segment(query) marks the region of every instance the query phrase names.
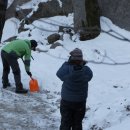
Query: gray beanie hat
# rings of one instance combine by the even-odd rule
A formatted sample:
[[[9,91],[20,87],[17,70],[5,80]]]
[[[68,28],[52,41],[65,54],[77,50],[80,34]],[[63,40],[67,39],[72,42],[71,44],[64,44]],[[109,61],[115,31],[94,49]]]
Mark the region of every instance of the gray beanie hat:
[[[78,49],[80,48],[75,48],[74,50],[70,52],[71,58],[71,60],[76,60],[83,61],[83,57],[82,50]]]

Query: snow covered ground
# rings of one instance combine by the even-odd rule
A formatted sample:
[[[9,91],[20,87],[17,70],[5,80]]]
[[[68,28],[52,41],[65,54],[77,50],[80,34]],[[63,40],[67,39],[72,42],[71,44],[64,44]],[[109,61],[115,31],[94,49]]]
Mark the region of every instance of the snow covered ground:
[[[38,47],[44,50],[48,50],[48,52],[46,53],[33,52],[32,55],[35,59],[31,61],[31,70],[33,77],[37,79],[40,87],[41,93],[31,94],[27,96],[23,95],[18,95],[6,92],[3,90],[0,91],[0,129],[11,130],[26,130],[24,129],[33,130],[58,130],[60,123],[60,114],[59,110],[60,94],[62,82],[55,76],[57,71],[64,61],[68,59],[69,53],[72,50],[77,47],[83,51],[84,57],[88,62],[87,66],[88,65],[93,71],[94,76],[92,80],[89,84],[89,91],[87,103],[87,109],[85,117],[83,121],[83,126],[84,130],[130,130],[130,93],[130,50],[130,42],[124,41],[119,40],[112,37],[105,33],[101,33],[98,37],[92,40],[84,41],[79,41],[77,37],[76,42],[70,39],[68,34],[64,34],[64,40],[59,42],[64,46],[60,46],[55,49],[49,49],[51,45],[48,45],[46,40],[47,36],[55,32],[46,31],[35,28],[31,25],[26,25],[27,28],[31,28],[33,31],[28,31],[17,34],[17,27],[13,25],[12,20],[19,24],[19,21],[13,18],[6,22],[3,34],[3,40],[7,39],[10,36],[16,35],[20,38],[25,39],[30,39],[34,38],[35,40],[40,41]],[[48,30],[57,31],[59,27],[44,23],[46,22],[62,24],[66,24],[71,26],[73,22],[73,16],[71,13],[68,17],[62,16],[58,16],[46,19],[40,19],[40,21],[35,21],[33,24],[41,28],[48,29]],[[102,29],[107,31],[111,29],[117,32],[127,38],[130,38],[130,32],[125,30],[121,29],[113,24],[108,18],[101,17],[101,23]],[[29,88],[29,80],[30,80],[25,71],[24,66],[21,60],[19,60],[21,71],[22,81],[25,88]],[[14,85],[14,81],[12,73],[10,73],[9,78],[12,85]],[[2,68],[1,66],[0,73],[0,78],[2,75]],[[32,37],[26,37],[30,33]],[[2,86],[1,79],[0,80],[0,86]],[[0,59],[0,67],[1,65],[1,57]],[[72,37],[75,39],[76,35]]]

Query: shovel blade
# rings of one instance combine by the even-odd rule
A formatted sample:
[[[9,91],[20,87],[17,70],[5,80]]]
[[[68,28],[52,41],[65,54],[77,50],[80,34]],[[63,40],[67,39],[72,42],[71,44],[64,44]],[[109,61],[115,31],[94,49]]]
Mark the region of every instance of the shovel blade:
[[[39,88],[38,81],[35,79],[31,79],[29,83],[30,91],[31,92],[39,92]]]

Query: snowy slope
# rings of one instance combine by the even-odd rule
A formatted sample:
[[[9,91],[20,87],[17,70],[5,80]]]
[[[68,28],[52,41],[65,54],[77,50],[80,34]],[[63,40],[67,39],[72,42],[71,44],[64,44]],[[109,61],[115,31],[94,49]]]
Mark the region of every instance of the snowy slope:
[[[19,96],[3,92],[2,90],[0,93],[0,116],[0,129],[4,128],[8,130],[15,130],[13,129],[21,130],[23,126],[23,128],[33,129],[32,126],[35,126],[34,129],[43,130],[41,129],[48,130],[57,130],[59,126],[60,118],[59,108],[60,96],[61,87],[62,83],[56,76],[56,72],[63,62],[68,59],[69,53],[72,50],[77,47],[83,50],[84,57],[88,62],[88,66],[93,70],[94,76],[92,80],[89,84],[89,93],[87,103],[87,110],[83,124],[84,130],[130,130],[129,120],[130,122],[130,108],[129,110],[130,100],[129,96],[130,90],[130,79],[129,81],[130,73],[130,42],[122,41],[110,36],[105,33],[101,33],[98,37],[92,40],[84,41],[79,41],[77,37],[76,42],[70,40],[68,33],[64,35],[64,40],[60,41],[63,47],[58,47],[55,49],[49,49],[50,45],[47,44],[46,37],[54,32],[39,30],[37,27],[30,32],[23,32],[17,35],[17,27],[12,25],[12,19],[6,21],[3,36],[3,41],[11,35],[16,35],[20,38],[27,39],[25,38],[31,39],[33,38],[39,41],[39,46],[38,47],[48,51],[47,53],[43,53],[33,52],[32,54],[34,58],[31,62],[31,70],[33,77],[37,79],[40,85],[41,93],[27,96]],[[121,29],[113,24],[108,18],[101,17],[101,25],[103,30],[109,30],[110,28],[128,38],[130,37],[130,32],[125,30]],[[51,23],[66,24],[71,26],[73,22],[73,16],[71,13],[68,17],[62,16],[53,17],[48,19],[41,19],[42,21],[46,21]],[[21,71],[22,81],[25,88],[29,88],[29,78],[26,74],[23,63],[19,60]],[[49,25],[44,22],[36,21],[32,23],[41,28],[45,28],[49,30],[55,31],[59,30],[57,26]],[[14,84],[13,74],[11,73],[9,77],[11,84]],[[27,33],[31,33],[32,37],[27,37]],[[13,19],[18,25],[20,21]],[[25,26],[29,28],[33,28],[33,25]],[[118,63],[123,63],[125,64],[118,65]],[[1,68],[0,73],[2,76],[2,70]],[[0,66],[2,66],[1,63],[1,58],[0,61]],[[75,39],[76,35],[72,37]],[[41,41],[44,45],[40,44]],[[0,86],[2,86],[1,81]],[[5,31],[10,30],[12,31]]]

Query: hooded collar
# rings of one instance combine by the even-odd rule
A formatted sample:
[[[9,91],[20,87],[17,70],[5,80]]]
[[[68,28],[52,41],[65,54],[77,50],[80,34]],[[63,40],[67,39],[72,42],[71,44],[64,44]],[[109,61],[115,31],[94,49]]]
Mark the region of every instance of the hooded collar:
[[[28,40],[24,40],[28,45],[31,50],[31,42]]]

